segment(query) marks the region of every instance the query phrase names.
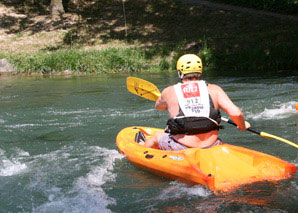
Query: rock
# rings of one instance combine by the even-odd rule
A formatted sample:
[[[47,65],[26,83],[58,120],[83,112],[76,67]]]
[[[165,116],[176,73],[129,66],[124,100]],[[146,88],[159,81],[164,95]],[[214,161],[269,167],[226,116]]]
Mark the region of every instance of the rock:
[[[185,49],[189,51],[193,51],[198,52],[199,48],[200,48],[200,44],[197,42],[190,42],[192,43],[188,43],[184,46],[184,50]]]
[[[11,74],[15,72],[13,65],[9,63],[10,62],[6,59],[0,59],[0,75],[3,74]]]
[[[60,73],[63,75],[72,75],[73,73],[73,72],[69,70],[65,70]]]

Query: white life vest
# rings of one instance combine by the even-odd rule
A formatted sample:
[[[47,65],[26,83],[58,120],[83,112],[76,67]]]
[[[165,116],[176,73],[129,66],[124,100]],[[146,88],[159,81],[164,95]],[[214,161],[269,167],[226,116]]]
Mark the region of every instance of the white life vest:
[[[185,83],[179,83],[174,86],[175,92],[178,100],[179,106],[179,112],[177,116],[169,119],[167,122],[167,127],[165,132],[170,133],[172,135],[182,134],[191,135],[199,134],[209,132],[215,130],[219,130],[220,126],[219,124],[221,116],[219,110],[215,110],[212,100],[209,95],[207,85],[205,81],[199,80],[201,81],[193,81]]]
[[[181,111],[182,111],[185,117],[190,117],[188,116],[197,117],[207,117],[208,119],[210,112],[210,103],[208,90],[206,82],[202,80],[198,81],[192,81],[184,83],[179,83],[175,85],[174,86],[175,91]]]

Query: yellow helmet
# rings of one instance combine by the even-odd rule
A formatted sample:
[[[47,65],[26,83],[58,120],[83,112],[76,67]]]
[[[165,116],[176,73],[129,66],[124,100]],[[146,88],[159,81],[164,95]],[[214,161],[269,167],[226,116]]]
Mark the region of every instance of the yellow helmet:
[[[202,73],[202,62],[200,58],[197,55],[193,54],[185,54],[178,59],[176,67],[178,72],[179,70],[184,76],[184,74],[193,73]]]

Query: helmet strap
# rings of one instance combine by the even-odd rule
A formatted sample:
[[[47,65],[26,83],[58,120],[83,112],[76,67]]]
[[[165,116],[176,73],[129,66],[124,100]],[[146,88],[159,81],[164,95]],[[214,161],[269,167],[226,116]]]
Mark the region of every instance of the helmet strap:
[[[181,71],[178,71],[178,75],[181,80],[183,79],[184,75]]]

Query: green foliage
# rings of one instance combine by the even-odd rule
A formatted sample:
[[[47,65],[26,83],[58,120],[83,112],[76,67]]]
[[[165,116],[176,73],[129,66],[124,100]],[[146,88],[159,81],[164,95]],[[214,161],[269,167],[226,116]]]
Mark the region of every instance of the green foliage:
[[[6,55],[0,52],[0,59],[2,59],[6,57]]]
[[[211,69],[215,68],[214,59],[214,55],[211,49],[209,47],[208,49],[207,41],[205,41],[202,48],[201,49],[199,55],[201,57],[203,64],[204,67]]]
[[[63,42],[68,45],[73,46],[73,45],[78,39],[79,38],[78,33],[76,30],[72,30],[68,31],[65,35],[63,39]]]
[[[157,67],[148,63],[145,58],[145,54],[144,50],[134,48],[128,49],[119,49],[109,48],[111,49],[99,50],[89,50],[85,51],[76,49],[64,50],[48,53],[35,53],[31,55],[13,55],[9,56],[17,68],[19,72],[23,72],[30,73],[34,72],[51,73],[60,72],[64,70],[70,70],[74,72],[101,73],[134,72],[140,72],[144,70],[153,71]]]
[[[8,55],[0,54],[0,58],[8,58],[16,67],[19,73],[58,73],[64,70],[70,70],[76,73],[86,72],[87,73],[108,73],[147,72],[159,72],[175,70],[178,57],[185,53],[178,44],[178,48],[174,50],[172,58],[156,54],[152,56],[152,50],[146,50],[138,48],[122,49],[111,48],[103,50],[89,50],[85,51],[77,49],[64,50],[48,53],[36,53],[29,55]],[[266,75],[269,73],[275,73],[281,70],[291,70],[295,67],[298,67],[297,57],[298,53],[298,49],[282,44],[277,44],[273,46],[269,45],[265,48],[257,43],[247,49],[241,48],[224,51],[215,51],[208,47],[207,42],[205,42],[199,54],[203,61],[203,68],[207,75],[212,72],[215,75],[261,75]],[[174,48],[165,45],[164,50],[166,52]],[[160,48],[159,53],[163,53],[162,48]]]
[[[235,76],[239,75],[266,76],[270,74],[276,75],[279,71],[291,71],[294,67],[298,67],[298,62],[296,57],[298,54],[298,50],[291,47],[277,44],[276,46],[269,46],[265,49],[259,45],[252,46],[248,49],[238,49],[231,53],[222,52],[216,51],[210,51],[210,58],[205,63],[211,63],[215,66],[207,67],[207,70],[211,70],[214,74],[225,75],[231,75]],[[285,76],[287,72],[284,72]],[[279,73],[280,76],[282,73]]]
[[[162,71],[169,70],[170,66],[169,62],[167,61],[165,57],[164,57],[160,60],[159,67],[159,71]]]
[[[87,4],[80,9],[81,20],[66,30],[63,42],[56,44],[50,44],[40,52],[29,55],[17,55],[7,56],[17,65],[19,72],[34,72],[51,73],[66,70],[77,72],[99,73],[124,72],[139,72],[144,71],[151,72],[175,70],[178,57],[186,53],[194,53],[199,54],[203,61],[203,68],[206,73],[214,73],[218,75],[245,75],[249,73],[264,74],[278,72],[286,70],[297,70],[297,62],[298,50],[296,46],[298,35],[297,21],[291,18],[287,19],[265,15],[256,15],[226,10],[220,10],[207,7],[190,5],[175,1],[164,0],[158,1],[125,1],[128,30],[127,37],[123,28],[123,13],[120,1],[94,1],[95,4]],[[297,11],[298,1],[272,0],[253,0],[249,1],[239,0],[213,0],[219,2],[248,6],[260,9],[273,10],[282,13],[283,9]],[[121,47],[123,49],[109,48],[105,50],[92,50],[84,51],[85,47],[98,48],[101,44]],[[33,34],[38,29],[33,28]],[[68,51],[63,48],[70,48]],[[82,48],[82,50],[73,48]],[[45,49],[48,53],[44,53]]]

